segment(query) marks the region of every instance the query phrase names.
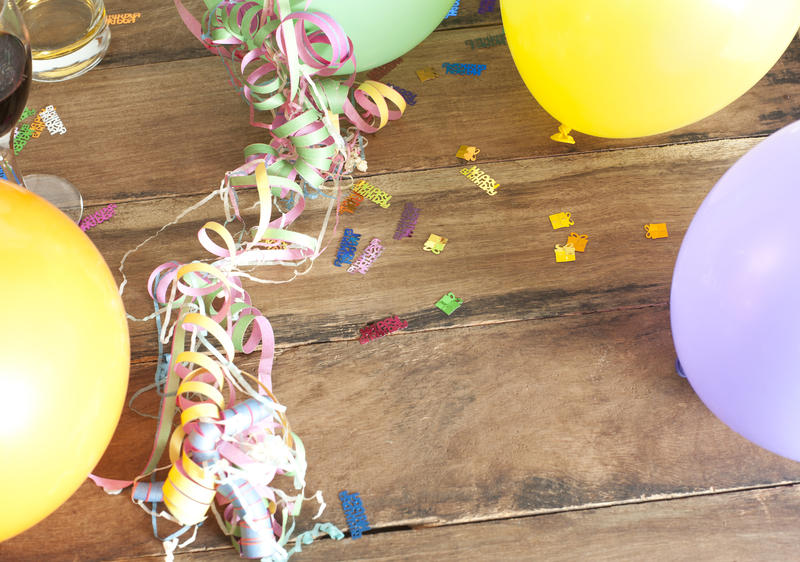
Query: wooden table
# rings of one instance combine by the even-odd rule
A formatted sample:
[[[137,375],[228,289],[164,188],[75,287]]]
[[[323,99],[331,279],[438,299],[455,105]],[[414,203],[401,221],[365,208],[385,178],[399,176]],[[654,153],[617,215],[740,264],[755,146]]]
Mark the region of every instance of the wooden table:
[[[673,265],[683,236],[700,202],[725,170],[766,135],[800,117],[800,42],[795,41],[769,74],[739,100],[713,116],[681,130],[642,139],[610,140],[577,134],[574,147],[548,140],[558,124],[535,103],[521,81],[506,46],[472,49],[464,42],[503,32],[498,13],[477,15],[478,0],[461,0],[461,15],[447,20],[384,79],[418,94],[404,118],[369,138],[366,178],[394,196],[389,210],[366,202],[342,224],[388,241],[387,250],[365,277],[332,266],[335,249],[329,248],[308,274],[287,284],[246,286],[276,330],[275,392],[309,455],[308,491],[323,490],[329,505],[322,519],[347,528],[336,494],[343,488],[360,492],[373,530],[358,540],[320,540],[303,550],[297,560],[461,560],[796,559],[800,528],[800,465],[763,450],[734,433],[711,414],[675,370],[668,301]],[[111,50],[100,66],[81,78],[58,84],[34,84],[28,106],[55,105],[69,133],[32,140],[18,156],[23,171],[61,174],[79,186],[90,212],[116,202],[116,217],[88,232],[117,276],[121,257],[219,185],[224,173],[243,163],[242,148],[264,137],[248,123],[248,109],[229,84],[224,66],[193,39],[170,2],[107,0],[108,13],[140,12],[136,23],[113,26]],[[161,543],[153,538],[149,516],[124,496],[108,496],[88,480],[69,501],[39,525],[0,545],[0,560],[148,560],[163,554]],[[222,219],[221,206],[213,202],[190,214],[128,258],[125,303],[130,314],[141,318],[153,308],[144,289],[149,272],[164,261],[205,258],[195,234],[204,221]],[[125,408],[114,439],[95,473],[130,480],[145,463],[156,423]],[[153,322],[131,322],[130,395],[152,381],[156,360],[156,336]],[[548,214],[569,210],[590,244],[574,263],[555,263],[553,247],[566,237],[549,226]],[[236,553],[211,519],[176,560],[234,560]],[[461,143],[480,147],[479,166],[503,186],[491,198],[458,173],[465,163],[453,156]],[[421,83],[414,70],[448,61],[486,64],[481,77],[446,75]],[[409,322],[408,329],[362,346],[357,340],[360,326],[396,314]],[[390,240],[404,201],[423,209],[413,240]],[[463,306],[448,318],[433,305],[448,290],[465,299]],[[420,249],[429,232],[450,238],[445,251],[437,256]],[[323,207],[311,205],[300,224],[308,233],[319,227]],[[665,221],[670,238],[646,240],[642,226]],[[139,408],[155,410],[155,396],[139,400]],[[301,529],[310,527],[310,513],[300,520]],[[279,279],[286,270],[260,272]]]

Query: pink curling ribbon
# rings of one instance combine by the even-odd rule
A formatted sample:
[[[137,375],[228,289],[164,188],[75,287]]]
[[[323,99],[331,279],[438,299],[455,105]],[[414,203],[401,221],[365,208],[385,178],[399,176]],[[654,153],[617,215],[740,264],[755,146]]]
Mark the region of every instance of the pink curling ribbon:
[[[158,427],[151,456],[141,475],[131,482],[92,478],[105,488],[119,490],[133,483],[132,499],[140,503],[160,502],[174,521],[185,526],[197,525],[205,519],[210,508],[214,509],[224,530],[232,536],[243,557],[285,560],[292,551],[313,540],[313,534],[325,532],[334,537],[342,537],[341,532],[330,524],[319,524],[311,534],[301,534],[292,550],[285,549],[291,533],[287,522],[299,513],[304,496],[306,462],[302,441],[290,430],[284,408],[271,392],[271,370],[274,353],[274,337],[270,323],[251,303],[249,296],[238,283],[238,277],[227,275],[212,265],[198,262],[183,264],[169,262],[157,268],[150,279],[148,291],[168,313],[180,302],[180,310],[172,328],[171,360],[167,372]],[[261,345],[257,378],[237,369],[234,361],[237,352],[252,353]],[[146,482],[142,479],[159,470],[156,464],[165,448],[169,451],[170,464],[165,480]],[[271,486],[277,474],[291,477],[300,494],[290,495]],[[181,422],[169,434],[177,413]],[[247,397],[237,401],[239,395]]]
[[[406,105],[402,95],[384,84],[371,80],[355,85],[355,72],[341,81],[332,76],[346,64],[354,63],[353,45],[338,23],[327,14],[292,10],[290,0],[241,1],[207,0],[202,25],[176,0],[175,5],[190,31],[211,51],[222,58],[249,105],[251,125],[265,129],[267,139],[244,148],[244,164],[226,174],[220,190],[226,201],[226,219],[243,222],[235,190],[255,187],[260,201],[259,219],[248,240],[236,240],[224,225],[211,220],[198,231],[198,241],[216,260],[213,264],[168,262],[153,270],[147,288],[164,317],[160,340],[171,345],[159,421],[150,458],[141,474],[133,482],[132,496],[136,502],[162,502],[167,517],[186,527],[202,523],[211,508],[243,557],[286,559],[321,531],[339,539],[344,535],[330,524],[321,524],[297,537],[295,548],[285,550],[293,528],[289,520],[298,514],[304,499],[306,461],[302,442],[290,431],[284,408],[272,394],[271,374],[275,340],[270,323],[252,304],[240,278],[258,280],[241,270],[244,266],[295,263],[314,259],[323,251],[322,238],[334,201],[330,206],[317,238],[290,228],[305,209],[305,192],[299,181],[318,191],[329,179],[335,183],[337,210],[342,172],[352,169],[358,134],[342,138],[340,118],[362,133],[373,133],[403,115]],[[234,363],[236,353],[251,353],[261,346],[257,377],[241,371]],[[170,462],[165,480],[147,482],[143,480],[158,472],[157,461],[168,448]],[[271,485],[276,474],[290,476],[298,493],[293,496]],[[295,205],[273,218],[273,199],[291,197]],[[92,478],[104,487],[118,490],[131,483]],[[257,116],[264,112],[273,113],[268,123]],[[172,429],[176,413],[181,421]],[[169,322],[174,309],[178,317]]]

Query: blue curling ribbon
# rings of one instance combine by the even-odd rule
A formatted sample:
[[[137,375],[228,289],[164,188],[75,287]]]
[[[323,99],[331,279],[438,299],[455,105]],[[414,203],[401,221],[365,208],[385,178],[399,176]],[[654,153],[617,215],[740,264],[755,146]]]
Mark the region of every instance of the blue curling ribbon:
[[[238,518],[241,537],[239,544],[243,558],[262,558],[274,555],[277,546],[272,530],[272,521],[267,504],[256,489],[249,481],[242,478],[236,478],[232,482],[221,484],[216,490],[230,501]],[[251,398],[221,412],[219,423],[199,422],[186,438],[192,450],[189,454],[194,462],[211,466],[221,458],[216,447],[223,435],[229,436],[238,434],[258,424],[274,414],[274,410],[269,404],[255,398]],[[137,483],[132,492],[134,500],[152,502],[154,512],[156,502],[163,501],[163,481],[146,483],[142,482]],[[173,536],[161,540],[171,540]]]
[[[238,478],[231,483],[220,485],[216,491],[231,501],[235,514],[239,519],[238,526],[242,535],[238,541],[242,558],[263,558],[274,554],[277,546],[271,527],[271,517],[266,503],[255,488],[246,480]]]

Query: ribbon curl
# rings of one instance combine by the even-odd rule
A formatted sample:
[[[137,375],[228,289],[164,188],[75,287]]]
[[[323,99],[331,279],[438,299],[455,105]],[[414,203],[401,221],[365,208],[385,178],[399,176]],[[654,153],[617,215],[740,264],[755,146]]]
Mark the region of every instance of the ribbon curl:
[[[355,63],[353,44],[336,20],[327,14],[295,9],[291,0],[205,0],[206,9],[200,24],[178,0],[173,0],[182,19],[196,38],[226,63],[232,83],[250,106],[250,124],[265,130],[267,139],[244,148],[244,164],[225,174],[218,192],[225,202],[226,223],[242,220],[236,190],[256,188],[260,215],[256,227],[242,230],[236,239],[224,224],[210,221],[197,232],[200,245],[215,258],[213,263],[170,261],[155,268],[148,281],[148,289],[160,318],[159,346],[171,343],[170,354],[160,354],[157,384],[163,397],[153,449],[143,472],[132,482],[92,478],[110,491],[133,484],[132,498],[155,516],[160,514],[184,527],[163,541],[169,557],[177,545],[178,535],[202,523],[210,509],[243,557],[283,561],[322,532],[338,540],[344,535],[331,524],[317,524],[313,530],[298,535],[293,549],[286,549],[304,498],[306,460],[302,442],[290,429],[284,408],[272,393],[271,377],[275,338],[270,323],[253,304],[242,284],[242,277],[264,283],[241,268],[258,265],[298,265],[315,259],[324,249],[322,242],[331,213],[341,199],[341,179],[355,168],[365,169],[363,133],[372,133],[401,117],[407,106],[402,96],[387,85],[371,80],[356,85],[355,72],[343,79],[332,78],[346,63]],[[317,237],[291,229],[305,208],[305,194],[328,192],[327,182],[332,182],[334,193]],[[236,353],[253,353],[261,346],[257,377],[243,371],[234,364]],[[275,475],[289,475],[298,494],[291,495],[272,485]],[[155,480],[163,451],[168,450],[170,462],[165,480]],[[340,121],[351,127],[343,137]],[[167,511],[156,512],[157,503],[163,503]],[[274,203],[280,215],[271,216]],[[181,420],[172,430],[175,415]]]

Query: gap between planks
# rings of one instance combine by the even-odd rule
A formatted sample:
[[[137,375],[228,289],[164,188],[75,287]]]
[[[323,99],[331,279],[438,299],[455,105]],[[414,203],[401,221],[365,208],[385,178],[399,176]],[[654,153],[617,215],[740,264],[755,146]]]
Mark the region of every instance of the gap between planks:
[[[720,489],[713,488],[692,493],[658,494],[613,502],[602,502],[571,506],[566,506],[562,508],[537,510],[529,513],[496,517],[464,519],[442,523],[420,524],[411,525],[399,523],[382,527],[373,527],[367,534],[374,535],[436,529],[440,528],[506,521],[595,510],[601,510],[633,505],[652,504],[686,500],[709,496],[716,496],[764,490],[774,490],[797,486],[800,482],[792,480],[773,483],[767,485],[735,487]],[[193,551],[190,547],[181,552],[176,553],[176,562],[194,559],[198,555],[215,553],[222,554],[228,552],[235,554],[232,547],[222,546]],[[164,554],[141,555],[134,558],[125,557],[112,559],[119,561],[146,560],[162,559]],[[328,537],[323,535],[314,540],[328,541]],[[291,539],[290,544],[295,542]]]
[[[443,330],[464,329],[488,326],[494,326],[522,322],[533,322],[557,319],[578,317],[596,314],[610,313],[641,310],[651,308],[668,307],[669,302],[657,302],[626,306],[622,306],[606,309],[569,312],[561,314],[547,315],[535,318],[524,318],[492,319],[484,321],[451,326],[441,326],[407,331],[413,334],[438,332]],[[310,346],[321,345],[351,341],[357,341],[358,337],[351,338],[332,338],[325,341],[292,343],[286,344],[275,344],[274,354],[276,358],[285,352]],[[159,359],[149,356],[141,356],[136,358],[131,358],[130,364],[136,366],[155,365]],[[403,330],[391,334],[387,337],[402,337],[407,330]],[[262,349],[260,344],[251,354],[255,354]],[[202,352],[206,355],[212,355],[208,352]]]
[[[482,166],[547,159],[572,158],[594,154],[602,154],[618,152],[645,150],[652,150],[689,145],[700,145],[714,143],[722,144],[732,142],[763,139],[772,133],[765,132],[748,135],[727,137],[723,138],[679,141],[670,143],[624,147],[611,147],[588,150],[584,152],[569,152],[557,154],[551,154],[531,155],[523,157],[509,157],[482,161]],[[160,195],[122,199],[108,200],[85,207],[85,215],[90,209],[101,208],[111,203],[119,204],[148,202],[168,199],[197,197],[202,198],[219,189],[218,185],[205,191],[196,191],[177,195],[173,193],[167,193]],[[401,174],[416,174],[449,169],[458,170],[469,164],[465,162],[461,164],[435,167],[427,167],[410,170],[377,172],[372,174],[368,173],[354,177],[353,181],[364,179],[378,178]],[[257,191],[256,187],[240,187],[235,190],[244,194]]]

